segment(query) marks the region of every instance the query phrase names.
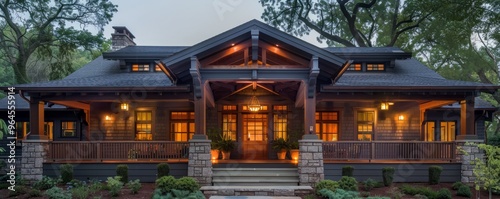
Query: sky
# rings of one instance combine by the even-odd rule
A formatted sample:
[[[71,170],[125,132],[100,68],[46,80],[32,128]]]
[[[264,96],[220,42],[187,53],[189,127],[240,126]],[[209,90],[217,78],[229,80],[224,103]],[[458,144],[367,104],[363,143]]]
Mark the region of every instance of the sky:
[[[253,19],[260,19],[263,9],[260,3],[256,0],[143,0],[139,1],[125,0],[110,0],[116,5],[118,5],[118,10],[114,15],[111,22],[105,28],[105,35],[108,39],[113,31],[112,26],[126,26],[132,33],[135,37],[135,41],[137,45],[155,46],[191,46],[244,23]],[[321,44],[316,41],[316,35],[311,35],[300,38],[320,47],[325,47],[327,44]]]

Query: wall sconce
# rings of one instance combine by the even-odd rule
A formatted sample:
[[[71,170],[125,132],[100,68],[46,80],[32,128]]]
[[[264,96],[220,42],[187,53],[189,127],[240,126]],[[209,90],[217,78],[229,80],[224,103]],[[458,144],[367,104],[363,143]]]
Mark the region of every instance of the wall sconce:
[[[398,120],[401,121],[403,121],[405,119],[404,114],[403,116],[402,114],[398,116]]]
[[[380,104],[380,109],[383,110],[388,110],[389,108],[389,103],[383,102]]]
[[[107,121],[111,120],[111,117],[109,115],[105,115],[105,120]]]
[[[129,109],[129,105],[126,103],[121,103],[120,105],[120,109],[126,111],[130,110]]]

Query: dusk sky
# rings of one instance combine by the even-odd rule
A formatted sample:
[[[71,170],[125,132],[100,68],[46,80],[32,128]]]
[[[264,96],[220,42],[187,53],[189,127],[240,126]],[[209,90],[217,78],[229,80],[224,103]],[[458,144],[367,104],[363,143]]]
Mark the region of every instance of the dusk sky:
[[[156,45],[185,46],[193,45],[253,19],[260,19],[263,9],[257,0],[167,0],[147,0],[135,1],[113,0],[111,1],[118,6],[118,12],[114,14],[112,21],[105,27],[105,35],[108,39],[113,31],[112,26],[125,26],[134,34],[137,45]],[[311,35],[302,39],[319,46],[326,46],[326,44],[320,44],[315,40],[316,36]]]

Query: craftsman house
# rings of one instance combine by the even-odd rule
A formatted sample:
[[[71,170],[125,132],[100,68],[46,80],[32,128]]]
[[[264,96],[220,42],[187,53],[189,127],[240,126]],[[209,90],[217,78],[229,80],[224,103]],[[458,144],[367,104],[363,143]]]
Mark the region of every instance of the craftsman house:
[[[43,171],[43,175],[56,175],[60,163],[74,163],[77,178],[102,178],[113,175],[117,163],[129,163],[131,177],[151,181],[155,178],[155,165],[159,162],[170,162],[172,175],[180,176],[187,175],[195,177],[203,184],[218,184],[217,178],[228,164],[237,164],[237,167],[275,168],[286,167],[301,175],[286,179],[292,184],[310,184],[322,178],[338,179],[342,165],[354,165],[357,177],[381,179],[379,169],[390,164],[399,169],[411,169],[396,177],[396,181],[424,181],[429,164],[445,164],[442,181],[460,181],[461,164],[455,147],[464,139],[484,140],[485,121],[491,120],[495,107],[477,97],[482,93],[494,93],[499,87],[493,85],[445,79],[415,59],[412,54],[395,47],[367,48],[346,48],[342,47],[320,48],[278,30],[255,19],[192,46],[139,46],[134,43],[134,36],[126,27],[114,27],[115,31],[112,35],[113,51],[107,52],[64,79],[46,82],[16,85],[16,92],[29,102],[30,117],[25,116],[17,122],[30,125],[30,135],[24,140],[25,131],[18,129],[18,137],[23,146],[23,159],[43,158],[43,165],[30,165]],[[288,137],[293,134],[305,135],[300,145],[300,158],[292,160],[277,160],[276,153],[271,147],[271,140]],[[219,132],[237,143],[228,160],[211,160],[206,132]],[[46,153],[43,157],[28,156],[24,148],[41,145]],[[53,114],[46,104],[62,105],[68,114]],[[38,178],[41,174],[23,169],[23,177]],[[306,173],[307,167],[315,167],[313,173]],[[226,178],[225,182],[234,183],[243,182]]]

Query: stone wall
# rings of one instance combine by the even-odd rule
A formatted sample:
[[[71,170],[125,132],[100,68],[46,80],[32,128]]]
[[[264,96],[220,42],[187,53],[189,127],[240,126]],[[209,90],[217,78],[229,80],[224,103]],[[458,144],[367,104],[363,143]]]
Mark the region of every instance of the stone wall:
[[[189,142],[190,143],[189,148],[188,172],[188,176],[195,178],[200,185],[203,186],[211,185],[212,181],[212,166],[210,150],[211,150],[210,140],[201,140],[192,138]]]
[[[456,143],[457,143],[457,147],[456,156],[458,161],[462,163],[461,168],[461,182],[469,184],[474,182],[475,178],[473,172],[474,165],[472,163],[476,158],[483,159],[484,157],[484,152],[481,151],[477,146],[477,144],[479,144],[483,142],[482,140],[457,140]]]
[[[24,140],[22,144],[22,154],[23,154],[21,162],[22,162],[21,173],[21,177],[31,183],[42,179],[43,173],[43,164],[46,158],[49,147],[47,140]]]
[[[323,157],[322,144],[322,140],[319,140],[316,135],[305,135],[303,139],[299,141],[299,158],[298,165],[299,181],[299,185],[304,186],[313,186],[319,181],[324,179]]]

